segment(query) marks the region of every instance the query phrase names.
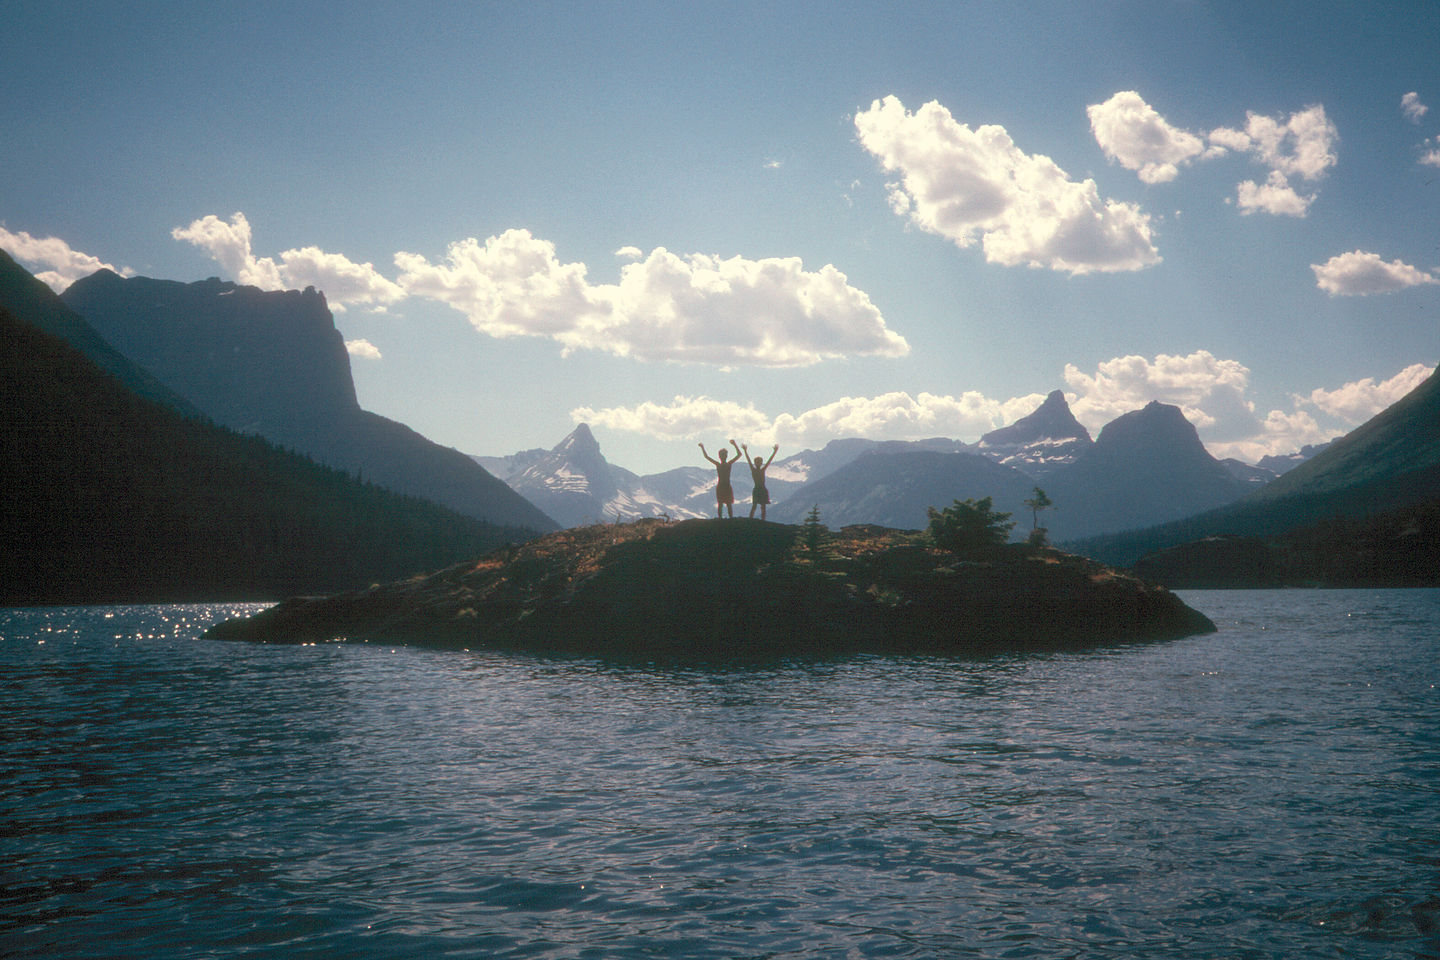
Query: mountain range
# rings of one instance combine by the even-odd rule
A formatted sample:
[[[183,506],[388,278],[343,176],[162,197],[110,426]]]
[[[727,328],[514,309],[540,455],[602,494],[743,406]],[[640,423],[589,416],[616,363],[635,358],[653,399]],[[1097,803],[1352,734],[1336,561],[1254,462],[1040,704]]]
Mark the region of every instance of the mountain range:
[[[0,300],[26,335],[57,336],[124,391],[187,423],[208,418],[216,427],[267,438],[339,470],[341,479],[393,489],[520,532],[664,515],[673,519],[714,516],[714,469],[698,463],[643,477],[607,461],[588,426],[582,424],[553,448],[526,450],[508,457],[470,457],[432,443],[407,427],[359,408],[345,348],[322,294],[314,290],[268,293],[214,279],[188,284],[100,272],[76,283],[60,299],[5,256],[0,262]],[[928,510],[958,499],[991,497],[997,509],[1028,519],[1025,502],[1043,483],[1052,507],[1034,519],[1056,540],[1115,564],[1131,562],[1147,551],[1218,531],[1264,532],[1440,499],[1440,391],[1433,376],[1409,396],[1340,441],[1256,466],[1212,458],[1178,408],[1157,402],[1119,417],[1092,439],[1057,389],[1027,417],[985,435],[974,445],[943,438],[911,442],[842,439],[775,460],[768,471],[772,520],[799,522],[815,507],[829,526],[868,523],[905,528],[922,527]],[[739,469],[735,486],[743,516],[750,479]],[[26,403],[45,403],[43,383]]]
[[[252,433],[395,491],[421,497],[482,521],[543,531],[557,529],[554,521],[464,454],[432,442],[403,424],[364,410],[358,404],[346,349],[323,294],[310,287],[304,291],[266,291],[213,279],[191,283],[121,276],[105,269],[71,284],[61,299],[90,324],[105,342],[215,422],[243,433]]]
[[[1056,390],[1031,414],[985,436],[975,445],[941,438],[910,442],[844,439],[773,461],[766,475],[773,502],[767,517],[780,522],[799,524],[814,507],[830,526],[866,523],[912,529],[926,526],[928,507],[947,507],[953,500],[991,497],[995,508],[1020,516],[1029,513],[1024,503],[1041,483],[1055,506],[1043,519],[1053,539],[1067,539],[1154,524],[1200,512],[1240,498],[1273,473],[1250,467],[1247,475],[1209,455],[1178,407],[1155,403],[1109,423],[1095,441],[1075,419],[1062,392]],[[530,450],[505,458],[476,459],[564,526],[655,516],[684,518],[714,516],[714,468],[687,467],[642,477],[606,461],[589,427],[583,423],[551,450]],[[737,466],[734,483],[740,512],[747,512],[749,477]],[[1017,536],[1029,528],[1017,523]]]
[[[0,490],[5,491],[0,526],[0,603],[259,599],[351,588],[452,563],[533,535],[533,531],[489,525],[422,500],[393,493],[250,435],[242,435],[211,422],[114,348],[46,287],[0,251]]]
[[[1331,529],[1356,521],[1373,520],[1380,530],[1387,515],[1426,510],[1440,501],[1440,372],[1440,367],[1427,379],[1394,404],[1266,486],[1229,505],[1172,522],[1135,531],[1091,538],[1073,544],[1074,548],[1108,562],[1129,566],[1148,554],[1191,542],[1220,537],[1275,538],[1290,531]],[[1413,521],[1400,522],[1398,536],[1419,528]],[[1440,559],[1432,541],[1428,555],[1432,562]]]

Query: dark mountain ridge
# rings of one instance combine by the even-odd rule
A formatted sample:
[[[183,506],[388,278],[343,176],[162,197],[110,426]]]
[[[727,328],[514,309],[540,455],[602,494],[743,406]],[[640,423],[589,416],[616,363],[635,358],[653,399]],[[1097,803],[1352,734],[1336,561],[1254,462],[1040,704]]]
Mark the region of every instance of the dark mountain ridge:
[[[1230,505],[1176,522],[1118,535],[1093,538],[1069,544],[1074,549],[1112,564],[1131,565],[1148,553],[1207,538],[1226,536],[1269,538],[1302,528],[1332,526],[1338,521],[1368,518],[1440,501],[1440,374],[1439,370],[1395,404],[1263,488]]]
[[[552,520],[464,454],[431,442],[407,426],[359,408],[345,346],[322,293],[315,291],[266,291],[213,279],[193,283],[120,276],[104,269],[73,284],[61,297],[113,346],[218,423],[303,452],[324,463],[402,493],[427,498],[466,515],[497,524],[528,527],[540,532],[556,529]]]
[[[0,485],[6,504],[0,518],[0,603],[29,603],[265,599],[358,586],[451,562],[534,535],[532,531],[488,525],[421,500],[385,491],[252,436],[243,436],[197,417],[184,417],[162,402],[142,396],[52,330],[79,331],[90,350],[103,341],[46,287],[7,258],[0,262]]]
[[[1105,426],[1093,445],[1071,464],[1048,475],[1044,488],[1057,506],[1049,522],[1052,539],[1062,542],[1104,531],[1125,530],[1175,520],[1234,501],[1248,492],[1248,486],[1206,451],[1195,430],[1178,407],[1153,401],[1140,410],[1124,414]]]

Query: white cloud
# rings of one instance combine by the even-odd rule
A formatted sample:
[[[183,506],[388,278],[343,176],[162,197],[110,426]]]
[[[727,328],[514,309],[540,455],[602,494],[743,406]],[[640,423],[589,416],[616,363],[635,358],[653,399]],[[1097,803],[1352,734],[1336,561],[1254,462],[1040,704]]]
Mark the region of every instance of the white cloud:
[[[1419,159],[1420,164],[1440,167],[1440,135],[1423,141],[1421,145],[1422,154]]]
[[[847,437],[881,439],[914,440],[940,436],[975,438],[1001,424],[1001,404],[975,391],[967,391],[959,397],[922,392],[914,396],[898,391],[874,397],[846,397],[794,416],[785,413],[777,417],[774,424],[775,439],[779,442],[808,446],[822,445],[830,440]]]
[[[1207,450],[1217,458],[1234,458],[1253,463],[1269,455],[1284,456],[1295,452],[1308,445],[1322,443],[1345,431],[1339,428],[1324,429],[1308,411],[1296,409],[1290,412],[1272,409],[1260,423],[1258,431],[1246,437],[1226,442],[1207,443]]]
[[[742,405],[727,401],[718,401],[705,396],[693,397],[677,395],[669,404],[659,404],[648,401],[631,408],[617,407],[598,409],[587,407],[575,408],[570,414],[573,420],[620,431],[627,431],[669,440],[692,439],[711,434],[758,436],[763,440],[770,440],[771,419],[750,404]]]
[[[1303,217],[1316,195],[1302,196],[1290,185],[1290,177],[1299,177],[1308,181],[1318,180],[1337,160],[1334,148],[1339,133],[1326,115],[1322,105],[1315,105],[1290,115],[1285,121],[1248,111],[1245,129],[1219,128],[1210,132],[1209,139],[1212,144],[1230,150],[1247,153],[1270,168],[1271,172],[1263,185],[1247,179],[1238,186],[1237,197],[1242,213],[1261,211],[1273,214]]]
[[[666,439],[689,439],[715,432],[747,436],[755,442],[817,447],[837,438],[860,437],[881,440],[915,440],[941,436],[973,439],[1011,419],[1031,413],[1044,398],[1036,394],[1003,404],[971,390],[958,397],[921,392],[915,396],[899,391],[873,397],[846,397],[797,414],[783,413],[773,418],[752,406],[702,397],[677,396],[669,404],[643,403],[631,408],[578,408],[570,413],[574,420]]]
[[[641,249],[632,245],[626,245],[617,249],[614,254],[618,259],[637,260],[642,259],[644,255]]]
[[[279,264],[271,257],[254,257],[251,227],[243,213],[237,211],[227,223],[211,214],[171,231],[173,237],[206,250],[238,283],[268,290],[297,289],[313,286],[325,293],[328,303],[337,310],[356,304],[381,307],[404,298],[405,293],[397,284],[380,275],[370,263],[356,263],[341,254],[327,253],[313,245],[281,252]]]
[[[383,358],[379,349],[367,339],[359,338],[344,341],[346,349],[351,356],[369,360],[379,360]]]
[[[904,338],[888,329],[878,309],[831,264],[809,272],[798,258],[744,259],[693,254],[683,258],[658,247],[642,260],[623,266],[618,284],[590,284],[584,263],[561,263],[552,243],[534,237],[526,230],[511,229],[482,243],[473,238],[449,245],[445,262],[432,264],[423,256],[402,252],[394,257],[402,272],[400,283],[411,294],[442,301],[466,314],[475,328],[491,336],[539,336],[554,339],[570,349],[595,349],[638,358],[728,365],[797,366],[848,356],[902,356],[910,349]]]
[[[1428,112],[1428,107],[1420,101],[1418,93],[1412,91],[1403,95],[1401,101],[1401,109],[1404,116],[1412,122],[1418,124]]]
[[[1440,283],[1440,278],[1398,260],[1384,262],[1379,254],[1357,250],[1330,258],[1326,263],[1310,265],[1317,278],[1317,286],[1332,296],[1359,296],[1393,292],[1413,286]]]
[[[1178,175],[1178,168],[1205,153],[1204,142],[1199,136],[1172,126],[1134,91],[1121,91],[1103,103],[1091,105],[1087,108],[1093,134],[1106,155],[1127,169],[1136,171],[1143,182],[1153,184],[1171,181]]]
[[[128,268],[117,268],[89,254],[74,250],[64,240],[54,237],[40,238],[23,231],[13,232],[0,225],[0,246],[19,262],[31,269],[37,279],[51,287],[56,293],[60,293],[75,281],[103,269],[108,269],[123,275],[132,275],[133,271]]]
[[[1220,359],[1201,349],[1187,356],[1158,355],[1152,360],[1134,354],[1099,363],[1093,374],[1086,374],[1073,364],[1065,365],[1064,380],[1074,392],[1070,405],[1076,418],[1093,431],[1117,417],[1156,401],[1179,406],[1196,428],[1218,436],[1245,435],[1257,426],[1252,405],[1244,397],[1249,385],[1249,369],[1237,361]]]
[[[1261,185],[1249,180],[1241,182],[1237,189],[1237,201],[1242,214],[1250,214],[1258,211],[1278,215],[1304,217],[1317,195],[1301,196],[1291,187],[1286,176],[1279,171],[1272,171],[1266,183]]]
[[[900,173],[903,181],[890,187],[891,208],[922,229],[949,239],[964,249],[980,241],[988,262],[1049,268],[1074,274],[1138,270],[1161,260],[1152,242],[1150,217],[1134,205],[1100,198],[1094,180],[1074,181],[1047,156],[1026,154],[1017,148],[1003,127],[989,124],[975,129],[956,121],[947,109],[934,100],[910,114],[896,97],[889,96],[854,116],[860,143],[881,161],[885,170]]]
[[[1431,366],[1416,363],[1409,366],[1387,380],[1377,382],[1371,377],[1346,384],[1334,390],[1314,389],[1303,402],[1350,425],[1359,425],[1390,406],[1421,384],[1434,371]]]
[[[1291,410],[1271,410],[1261,418],[1248,394],[1250,371],[1237,361],[1220,359],[1202,349],[1187,356],[1120,357],[1098,364],[1092,375],[1066,365],[1067,399],[1076,417],[1095,434],[1107,423],[1154,400],[1180,407],[1213,455],[1255,461],[1268,454],[1286,454],[1347,432],[1404,396],[1430,374],[1432,367],[1415,363],[1382,383],[1368,379],[1294,398]],[[715,433],[746,437],[752,443],[818,448],[833,439],[855,437],[877,440],[916,440],[939,436],[972,442],[985,433],[1032,413],[1045,398],[1039,393],[1000,401],[971,390],[958,396],[898,391],[871,397],[847,397],[795,414],[769,415],[753,406],[703,397],[676,396],[671,402],[599,409],[583,407],[570,411],[574,421],[671,440],[693,439]]]

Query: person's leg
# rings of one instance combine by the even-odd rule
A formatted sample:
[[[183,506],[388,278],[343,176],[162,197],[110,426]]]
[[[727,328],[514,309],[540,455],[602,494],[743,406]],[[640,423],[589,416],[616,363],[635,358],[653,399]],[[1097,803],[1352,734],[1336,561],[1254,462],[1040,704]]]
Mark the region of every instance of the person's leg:
[[[766,507],[768,506],[764,503],[760,504],[761,516],[763,522],[766,518]],[[752,517],[753,515],[753,507],[752,509]]]

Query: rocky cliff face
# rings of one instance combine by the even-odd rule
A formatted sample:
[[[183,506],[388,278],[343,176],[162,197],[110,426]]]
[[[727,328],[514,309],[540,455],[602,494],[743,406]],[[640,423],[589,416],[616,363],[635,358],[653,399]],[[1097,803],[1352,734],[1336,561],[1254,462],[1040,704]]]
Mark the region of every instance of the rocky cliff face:
[[[139,277],[125,279],[107,270],[73,283],[62,298],[119,350],[220,425],[261,436],[392,490],[428,499],[467,515],[493,523],[547,531],[557,526],[547,516],[463,454],[433,443],[402,424],[359,408],[346,350],[323,295],[315,290],[271,292],[212,279],[191,284]]]
[[[106,269],[74,283],[61,297],[71,308],[88,319],[112,345],[193,402],[220,424],[287,443],[306,435],[308,423],[334,421],[359,412],[348,356],[323,294],[311,288],[304,291],[270,292],[213,279],[190,284],[139,277],[127,280]]]

